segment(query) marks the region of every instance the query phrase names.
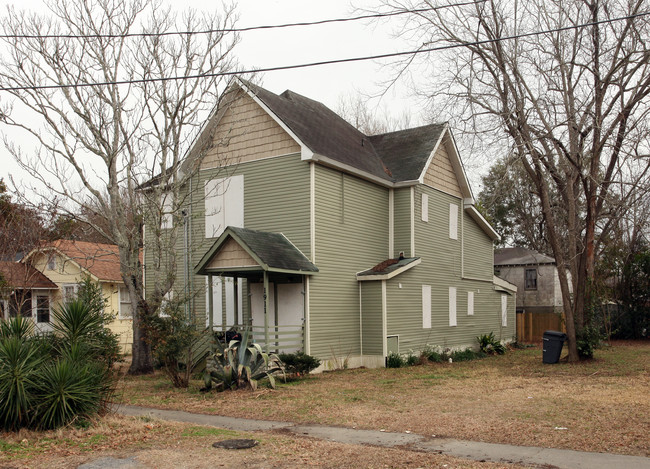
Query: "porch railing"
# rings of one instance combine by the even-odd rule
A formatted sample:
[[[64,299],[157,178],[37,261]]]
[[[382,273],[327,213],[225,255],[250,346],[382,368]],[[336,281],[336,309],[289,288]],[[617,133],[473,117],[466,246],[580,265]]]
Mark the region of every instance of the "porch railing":
[[[303,325],[284,325],[280,326],[268,326],[268,337],[264,326],[251,326],[252,339],[261,346],[263,350],[273,353],[287,353],[304,350],[304,329]]]

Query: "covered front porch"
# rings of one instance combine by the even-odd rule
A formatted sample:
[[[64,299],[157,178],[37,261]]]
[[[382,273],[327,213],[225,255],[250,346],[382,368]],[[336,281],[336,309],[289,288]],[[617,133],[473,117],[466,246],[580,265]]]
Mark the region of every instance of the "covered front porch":
[[[196,267],[195,273],[207,276],[206,315],[206,325],[210,331],[221,333],[225,340],[230,329],[242,332],[247,329],[252,333],[254,341],[262,346],[265,351],[273,353],[302,351],[309,352],[309,309],[308,296],[310,276],[319,271],[283,234],[232,227],[228,227],[206,253]],[[222,295],[222,285],[226,285],[226,299]],[[226,314],[223,314],[222,304],[226,306]]]

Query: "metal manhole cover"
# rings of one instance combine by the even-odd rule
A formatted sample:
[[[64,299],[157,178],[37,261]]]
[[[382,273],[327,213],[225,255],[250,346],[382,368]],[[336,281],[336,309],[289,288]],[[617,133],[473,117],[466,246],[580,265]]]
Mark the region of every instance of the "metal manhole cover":
[[[255,440],[249,439],[228,439],[230,440],[225,440],[213,443],[213,447],[217,448],[232,449],[244,449],[251,448],[257,445],[259,443]]]

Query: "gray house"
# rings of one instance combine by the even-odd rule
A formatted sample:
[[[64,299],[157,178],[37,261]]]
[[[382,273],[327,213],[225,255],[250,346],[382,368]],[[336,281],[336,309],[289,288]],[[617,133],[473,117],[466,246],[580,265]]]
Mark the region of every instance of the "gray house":
[[[563,305],[556,263],[554,258],[522,247],[504,248],[496,250],[494,256],[495,273],[501,278],[517,286],[517,298],[516,302],[517,320],[517,335],[519,340],[532,341],[541,340],[544,330],[552,329],[559,330],[563,329],[561,317]]]
[[[191,185],[201,190],[187,193],[185,211],[191,219],[189,251],[180,242],[177,249],[195,268],[188,285],[178,284],[174,290],[196,292],[190,299],[190,309],[197,320],[215,329],[251,327],[257,341],[272,350],[303,350],[322,359],[326,368],[347,361],[348,366],[383,366],[388,353],[422,349],[426,344],[452,348],[475,346],[475,336],[493,331],[503,341],[514,340],[516,287],[493,276],[493,241],[499,237],[474,206],[474,200],[451,132],[447,124],[436,124],[374,136],[364,135],[322,104],[288,90],[279,95],[237,79],[229,89],[231,103],[210,118],[188,158],[203,152],[199,171]],[[152,262],[145,245],[145,264]],[[184,278],[180,265],[178,279]]]

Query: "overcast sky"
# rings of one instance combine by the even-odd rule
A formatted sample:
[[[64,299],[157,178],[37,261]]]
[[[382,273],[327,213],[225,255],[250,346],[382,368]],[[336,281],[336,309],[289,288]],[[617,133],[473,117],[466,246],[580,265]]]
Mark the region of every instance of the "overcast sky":
[[[408,50],[410,46],[392,36],[399,20],[392,19],[378,24],[363,20],[345,23],[242,32],[241,42],[235,50],[241,65],[260,68],[343,58],[373,55]],[[262,77],[262,86],[275,93],[289,89],[321,102],[336,111],[341,97],[360,93],[373,94],[381,89],[378,83],[390,77],[390,69],[375,61],[365,61],[264,73]],[[348,0],[240,0],[236,3],[239,14],[238,27],[288,23],[357,16],[360,12],[354,12],[354,7],[368,7],[375,4],[376,0],[354,0],[354,6]],[[400,116],[406,109],[411,117],[411,125],[422,124],[420,117],[422,110],[416,102],[410,98],[404,88],[392,88],[381,101],[374,100],[370,103],[379,112]],[[0,0],[0,11],[3,15],[6,5],[13,4],[18,8],[25,8],[43,12],[42,2],[37,0],[24,0],[17,2],[10,0]],[[0,177],[7,177],[9,173],[16,171],[15,164],[6,161],[11,158],[2,150],[3,163],[0,167]],[[185,0],[182,5],[200,9],[211,3],[200,0]]]

